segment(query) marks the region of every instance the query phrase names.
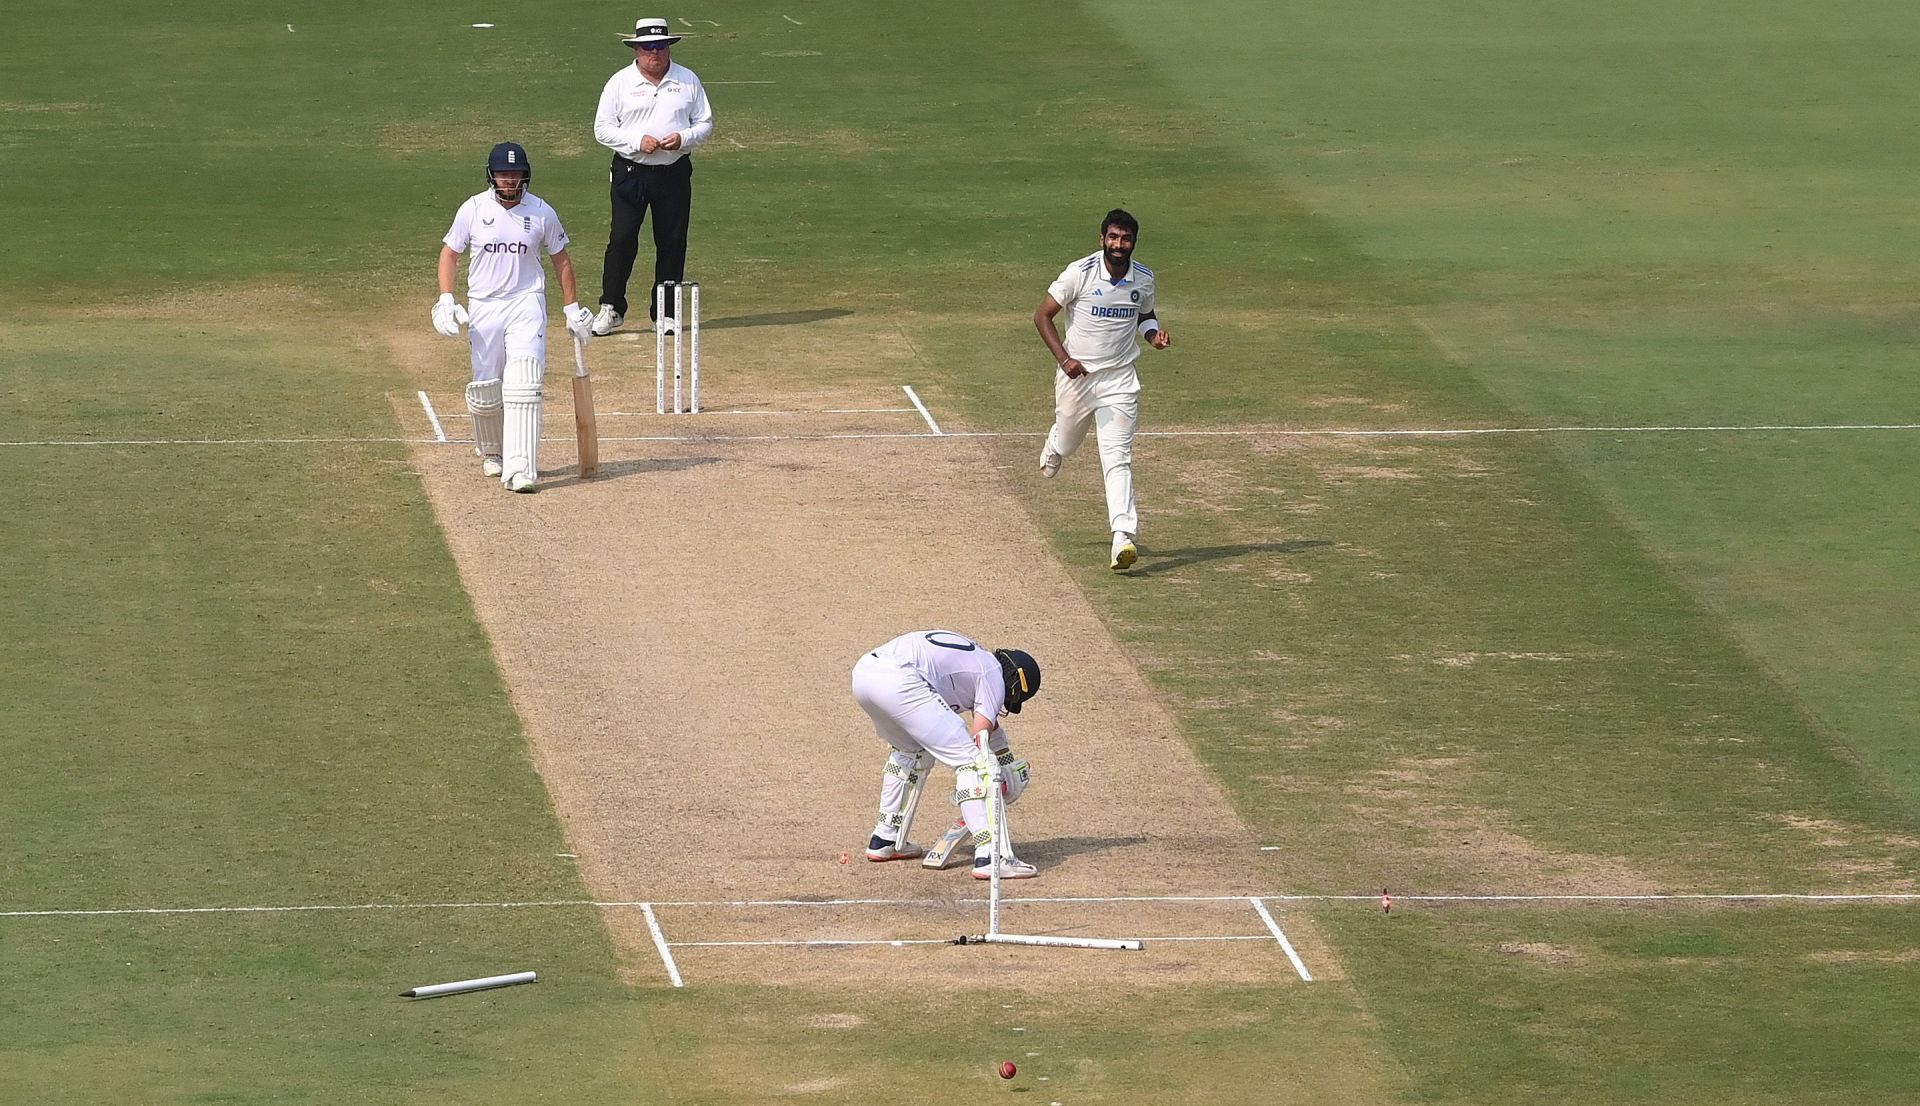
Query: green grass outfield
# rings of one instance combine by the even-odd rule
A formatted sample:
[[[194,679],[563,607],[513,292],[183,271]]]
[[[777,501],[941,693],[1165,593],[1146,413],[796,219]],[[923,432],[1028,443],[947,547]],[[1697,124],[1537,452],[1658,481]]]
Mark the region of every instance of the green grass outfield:
[[[1453,10],[1390,4],[1127,3],[1015,9],[722,5],[677,53],[713,85],[723,136],[699,161],[693,254],[715,315],[846,307],[900,316],[928,368],[922,392],[949,423],[1037,433],[1050,405],[1030,309],[1113,202],[1140,214],[1177,349],[1147,359],[1146,425],[1342,429],[1908,424],[1920,422],[1910,181],[1919,13],[1891,3],[1550,7],[1510,0]],[[1719,893],[1912,890],[1920,876],[1920,754],[1909,737],[1920,647],[1911,429],[1344,439],[1144,439],[1138,454],[1149,557],[1133,579],[1106,574],[1091,456],[1020,494],[1272,853],[1274,892],[1484,892],[1626,886]],[[1311,905],[1348,977],[1274,993],[1225,988],[1110,997],[868,995],[813,988],[629,986],[589,909],[0,917],[0,1098],[9,1101],[947,1101],[1001,1091],[986,1060],[1036,1046],[1059,1102],[1889,1103],[1920,1082],[1912,1048],[1918,905],[1436,905],[1405,900],[1391,917],[1360,903]],[[0,911],[581,898],[584,894],[403,445],[0,447],[10,502],[0,540]],[[497,16],[437,5],[337,4],[286,20],[214,6],[32,3],[10,10],[0,100],[14,278],[0,328],[0,441],[398,436],[388,395],[403,386],[377,335],[397,303],[425,318],[437,239],[494,140],[519,137],[573,234],[588,296],[596,289],[604,168],[587,123],[630,13],[577,4]],[[538,963],[546,983],[452,1002],[400,1003],[403,986]],[[829,1013],[913,1027],[897,1037],[821,1028]],[[993,459],[1030,468],[1028,439],[1007,439]]]

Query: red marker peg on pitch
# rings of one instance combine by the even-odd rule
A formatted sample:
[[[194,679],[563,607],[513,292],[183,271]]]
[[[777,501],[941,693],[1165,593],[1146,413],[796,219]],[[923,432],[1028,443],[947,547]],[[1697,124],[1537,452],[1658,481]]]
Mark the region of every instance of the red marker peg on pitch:
[[[1383,889],[1380,898],[1382,913],[1390,913],[1393,905],[1391,896],[1387,889]]]

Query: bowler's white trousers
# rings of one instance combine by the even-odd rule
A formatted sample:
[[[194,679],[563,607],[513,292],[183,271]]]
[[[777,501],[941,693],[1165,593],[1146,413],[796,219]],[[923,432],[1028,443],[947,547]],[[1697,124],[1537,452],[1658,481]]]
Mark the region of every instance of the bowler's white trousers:
[[[1135,363],[1120,367],[1091,372],[1074,379],[1056,371],[1056,417],[1047,439],[1047,449],[1063,458],[1071,456],[1083,442],[1089,428],[1096,428],[1111,530],[1137,536],[1139,526],[1131,468],[1133,443],[1138,416],[1140,384]]]

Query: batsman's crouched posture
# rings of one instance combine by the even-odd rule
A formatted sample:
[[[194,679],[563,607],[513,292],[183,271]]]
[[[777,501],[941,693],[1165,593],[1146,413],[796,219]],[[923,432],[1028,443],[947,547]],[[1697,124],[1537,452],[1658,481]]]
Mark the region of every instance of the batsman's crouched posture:
[[[536,490],[547,323],[544,274],[536,249],[549,254],[567,302],[564,311],[569,331],[582,343],[591,337],[592,313],[579,305],[573,265],[565,248],[569,239],[552,207],[526,190],[532,171],[524,148],[506,141],[490,151],[486,173],[490,187],[463,202],[443,240],[438,269],[440,295],[431,313],[437,332],[457,339],[461,323],[468,323],[472,376],[465,395],[484,472],[517,493]],[[465,308],[454,297],[458,254],[470,251]]]
[[[927,629],[901,635],[866,654],[853,666],[852,694],[871,719],[878,735],[892,747],[883,776],[879,816],[865,855],[873,861],[920,857],[921,850],[907,839],[913,806],[934,760],[956,770],[956,801],[974,842],[974,877],[990,879],[990,847],[999,828],[990,823],[986,800],[991,780],[1001,779],[1005,805],[1014,801],[1029,777],[1026,764],[1013,758],[1005,729],[997,722],[1003,713],[1016,713],[1040,689],[1040,668],[1030,655],[1018,649],[989,650],[959,633]],[[1001,849],[1000,878],[1028,878],[1038,870]],[[971,711],[971,724],[961,717]]]

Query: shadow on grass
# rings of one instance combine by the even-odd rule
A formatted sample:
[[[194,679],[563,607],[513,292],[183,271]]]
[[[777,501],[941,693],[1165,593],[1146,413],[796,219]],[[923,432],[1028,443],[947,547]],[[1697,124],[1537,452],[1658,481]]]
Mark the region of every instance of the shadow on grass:
[[[702,323],[703,329],[718,329],[769,326],[797,325],[845,317],[853,313],[850,309],[836,308],[817,309],[725,317]]]
[[[1252,543],[1164,550],[1144,550],[1140,562],[1127,574],[1134,576],[1149,576],[1173,571],[1199,563],[1258,554],[1290,554],[1335,545],[1333,541],[1314,539],[1302,539],[1277,542]]]

